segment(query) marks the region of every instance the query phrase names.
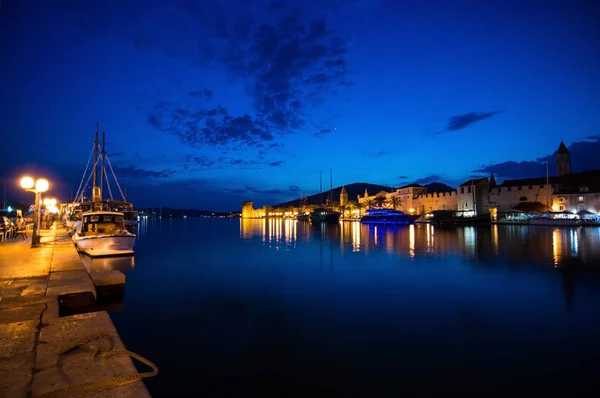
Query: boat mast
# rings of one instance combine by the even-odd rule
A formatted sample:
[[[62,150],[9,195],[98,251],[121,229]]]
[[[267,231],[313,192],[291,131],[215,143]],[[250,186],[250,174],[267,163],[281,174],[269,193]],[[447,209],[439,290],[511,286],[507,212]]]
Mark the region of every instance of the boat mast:
[[[98,150],[98,145],[99,147],[98,138],[98,123],[96,126],[96,132],[94,146],[94,153],[93,182],[92,197],[92,201],[96,201],[99,200],[98,190],[97,183],[97,174]]]
[[[329,201],[329,205],[332,206],[333,206],[333,200],[332,183],[332,168],[330,168],[330,186]]]
[[[105,156],[105,132],[102,132],[102,145],[100,159],[101,163],[100,184],[100,193],[102,194],[103,190],[103,186],[105,177],[105,160],[104,162]],[[102,197],[100,197],[100,200],[102,200]]]
[[[322,192],[322,171],[320,171],[320,205],[322,208],[323,204],[323,200],[322,202],[323,197]]]
[[[548,197],[549,187],[549,171],[548,173],[549,164],[547,160],[546,165],[546,204],[548,208],[549,206],[549,201]]]

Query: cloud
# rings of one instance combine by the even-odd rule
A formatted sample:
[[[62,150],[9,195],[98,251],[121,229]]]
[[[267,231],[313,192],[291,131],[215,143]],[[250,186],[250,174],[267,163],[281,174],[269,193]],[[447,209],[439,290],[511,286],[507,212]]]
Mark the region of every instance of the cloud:
[[[276,167],[281,165],[284,161],[282,160],[277,160],[279,161],[274,161],[269,163],[269,166]]]
[[[434,133],[434,135],[440,134],[446,132],[456,131],[461,130],[466,128],[472,124],[492,117],[498,114],[503,112],[503,110],[498,111],[486,112],[471,112],[464,114],[452,116],[448,121],[447,126],[445,130]]]
[[[249,114],[232,114],[223,104],[210,108],[195,108],[179,105],[166,111],[162,106],[156,107],[148,116],[148,122],[156,128],[170,132],[191,146],[206,145],[231,145],[242,143],[253,146],[259,142],[272,140],[275,136],[293,133],[305,126],[306,113],[323,102],[326,97],[335,93],[337,87],[348,86],[346,55],[348,51],[347,40],[337,36],[324,20],[309,20],[299,13],[271,4],[270,8],[279,11],[267,19],[260,11],[244,15],[231,13],[229,8],[218,7],[212,3],[202,2],[196,3],[184,2],[185,12],[192,17],[194,23],[189,27],[190,31],[173,28],[182,42],[192,40],[194,45],[184,46],[176,40],[166,40],[151,34],[146,45],[140,47],[144,52],[148,46],[168,48],[171,55],[195,66],[203,66],[209,62],[222,66],[231,76],[244,82],[251,98],[252,110]],[[193,97],[213,97],[204,90],[188,92]],[[204,59],[204,63],[199,64],[197,59]],[[322,129],[320,134],[325,134],[327,129]]]
[[[544,177],[546,174],[546,162],[548,162],[548,172],[550,176],[556,175],[556,150],[552,154],[543,156],[534,160],[519,161],[508,161],[485,165],[478,168],[473,172],[488,175],[493,173],[498,177],[502,179],[514,179],[532,177]],[[600,151],[600,136],[596,135],[585,137],[586,141],[577,141],[568,146],[570,156],[572,172],[578,172],[595,169],[600,169],[600,157],[597,156]],[[556,146],[558,149],[558,142]]]
[[[440,175],[436,174],[432,174],[418,179],[414,181],[415,184],[424,185],[434,182],[439,182],[444,179],[444,177]]]
[[[223,190],[229,192],[239,194],[251,193],[263,195],[277,195],[283,192],[279,189],[261,189],[247,185],[242,188],[223,188]]]
[[[212,90],[206,89],[201,89],[203,90],[198,90],[190,91],[188,94],[189,96],[194,97],[202,97],[211,98],[214,96],[214,92]]]
[[[122,175],[127,178],[142,179],[148,178],[152,178],[161,179],[170,177],[177,173],[177,170],[167,169],[159,170],[159,171],[147,169],[139,168],[130,165],[125,167],[113,166],[113,169],[116,175]]]
[[[324,136],[325,135],[329,134],[334,130],[327,128],[320,130],[314,134],[315,136],[320,138]]]
[[[299,186],[294,185],[290,185],[289,188],[291,192],[299,192],[301,190]]]
[[[220,105],[211,108],[179,107],[168,108],[167,104],[161,103],[154,107],[148,114],[148,122],[153,126],[163,131],[169,132],[191,147],[203,147],[207,145],[215,147],[227,147],[240,144],[252,147],[265,141],[272,141],[275,137],[271,132],[267,123],[248,114],[244,114],[240,116],[231,116],[226,108]]]
[[[398,176],[398,179],[404,180],[408,179],[408,176]]]

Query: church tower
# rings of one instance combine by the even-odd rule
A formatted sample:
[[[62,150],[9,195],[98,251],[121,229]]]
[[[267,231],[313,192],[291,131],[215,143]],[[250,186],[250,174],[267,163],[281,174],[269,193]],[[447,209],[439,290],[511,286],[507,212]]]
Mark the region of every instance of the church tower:
[[[348,194],[345,188],[345,186],[343,186],[340,193],[340,201],[339,199],[340,206],[343,206],[347,204],[348,202]]]
[[[556,155],[556,162],[557,176],[562,176],[571,173],[570,162],[570,155],[568,150],[562,139]]]

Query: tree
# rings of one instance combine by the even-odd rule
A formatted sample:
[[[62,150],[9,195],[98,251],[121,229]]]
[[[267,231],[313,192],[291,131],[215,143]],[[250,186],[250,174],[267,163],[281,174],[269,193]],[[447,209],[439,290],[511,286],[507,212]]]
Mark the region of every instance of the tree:
[[[370,199],[368,199],[364,201],[364,204],[367,209],[373,208],[375,204],[374,200]]]
[[[399,207],[403,206],[403,199],[397,196],[392,196],[388,199],[387,200],[387,204],[393,208],[395,210]]]
[[[375,204],[379,207],[382,208],[384,204],[385,204],[387,200],[385,196],[381,195],[379,195],[374,198],[374,200]]]

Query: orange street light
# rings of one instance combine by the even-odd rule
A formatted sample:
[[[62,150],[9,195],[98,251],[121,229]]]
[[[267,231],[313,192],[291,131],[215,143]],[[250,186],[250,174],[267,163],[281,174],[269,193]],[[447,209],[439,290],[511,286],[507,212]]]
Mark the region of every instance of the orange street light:
[[[40,207],[41,203],[41,193],[46,192],[49,187],[49,182],[45,179],[38,179],[34,181],[32,177],[25,176],[20,180],[20,184],[26,191],[35,193],[34,225],[32,237],[31,248],[39,247],[40,239],[39,231],[40,229],[41,221],[40,217],[41,217]]]

